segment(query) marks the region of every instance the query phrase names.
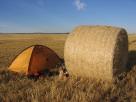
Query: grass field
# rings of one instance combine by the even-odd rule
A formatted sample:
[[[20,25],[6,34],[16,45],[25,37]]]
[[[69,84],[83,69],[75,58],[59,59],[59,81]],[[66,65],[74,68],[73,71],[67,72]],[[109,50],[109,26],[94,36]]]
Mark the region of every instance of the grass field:
[[[104,82],[91,79],[88,79],[71,76],[71,77],[67,79],[61,80],[57,77],[41,77],[37,80],[29,79],[25,76],[21,75],[15,75],[7,70],[7,68],[12,61],[15,56],[19,53],[25,48],[31,45],[38,44],[45,45],[51,48],[62,58],[63,58],[64,45],[67,35],[65,34],[56,34],[58,35],[52,34],[19,34],[2,34],[4,35],[0,35],[0,102],[106,102],[104,101],[111,102],[136,102],[136,35],[129,35],[129,59],[127,69],[128,67],[128,72],[119,76],[119,79],[115,80],[114,84],[109,87],[109,85],[108,84]]]

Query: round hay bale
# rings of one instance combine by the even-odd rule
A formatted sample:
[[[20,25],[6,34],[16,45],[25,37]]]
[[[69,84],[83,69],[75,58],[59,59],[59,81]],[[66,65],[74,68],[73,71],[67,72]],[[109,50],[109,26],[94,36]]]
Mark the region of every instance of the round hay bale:
[[[77,76],[88,77],[105,80],[111,80],[120,73],[126,70],[126,66],[128,57],[128,38],[127,33],[124,29],[120,28],[113,27],[107,26],[80,26],[76,28],[68,37],[65,44],[64,55],[65,62],[67,69],[69,73]]]

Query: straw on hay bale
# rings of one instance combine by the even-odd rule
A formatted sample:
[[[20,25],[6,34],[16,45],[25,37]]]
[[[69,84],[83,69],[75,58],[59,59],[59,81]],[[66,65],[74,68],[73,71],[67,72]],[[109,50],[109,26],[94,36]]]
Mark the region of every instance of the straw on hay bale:
[[[65,62],[67,69],[69,73],[77,76],[90,77],[98,79],[106,80],[110,80],[114,79],[114,76],[116,76],[120,73],[126,70],[126,66],[128,55],[128,38],[127,33],[124,29],[120,28],[113,27],[107,26],[80,26],[76,28],[68,37],[65,44],[64,54]]]

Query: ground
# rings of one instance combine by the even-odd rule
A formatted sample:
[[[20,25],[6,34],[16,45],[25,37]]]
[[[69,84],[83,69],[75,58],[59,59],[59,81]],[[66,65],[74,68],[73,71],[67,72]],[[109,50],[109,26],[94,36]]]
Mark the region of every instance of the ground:
[[[135,102],[136,100],[136,35],[129,35],[129,57],[127,69],[128,67],[129,71],[127,73],[120,75],[119,79],[115,81],[113,85],[109,85],[109,84],[104,82],[95,80],[71,76],[70,78],[61,80],[56,76],[57,77],[41,77],[37,80],[33,79],[30,79],[23,75],[15,75],[7,70],[8,67],[16,55],[17,55],[25,48],[31,45],[38,44],[45,45],[51,48],[63,59],[64,44],[67,37],[67,34],[56,34],[58,35],[52,34],[11,34],[13,35],[7,34],[2,34],[4,35],[0,35],[0,102],[95,102],[99,101],[116,102],[121,101],[130,102]]]

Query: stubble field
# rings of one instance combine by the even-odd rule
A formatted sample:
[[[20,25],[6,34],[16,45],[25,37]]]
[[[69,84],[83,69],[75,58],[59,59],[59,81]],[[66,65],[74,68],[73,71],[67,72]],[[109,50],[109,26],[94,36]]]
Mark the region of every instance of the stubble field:
[[[105,101],[110,102],[116,102],[120,101],[125,102],[135,102],[136,100],[136,35],[129,35],[129,57],[128,64],[127,69],[128,67],[128,72],[124,73],[125,74],[120,75],[119,79],[115,80],[114,84],[110,86],[106,83],[101,81],[96,80],[77,77],[71,76],[67,79],[61,80],[57,76],[51,77],[40,77],[38,80],[30,79],[23,75],[15,75],[7,70],[8,67],[16,55],[17,55],[25,48],[31,45],[39,44],[47,46],[51,48],[62,58],[63,58],[64,50],[64,44],[67,37],[67,35],[65,34],[27,34],[1,34],[0,37],[0,102],[101,102]]]

